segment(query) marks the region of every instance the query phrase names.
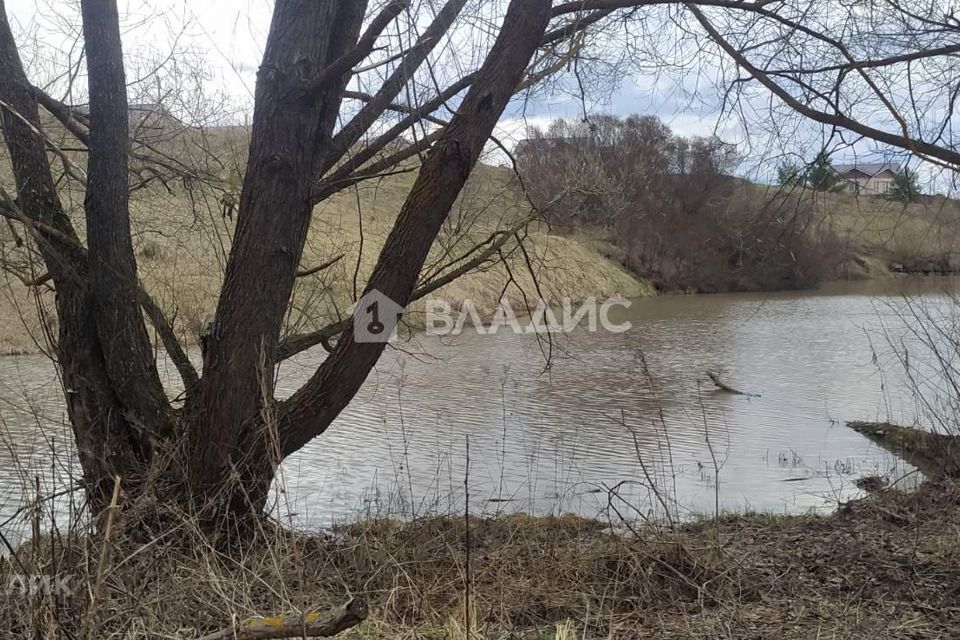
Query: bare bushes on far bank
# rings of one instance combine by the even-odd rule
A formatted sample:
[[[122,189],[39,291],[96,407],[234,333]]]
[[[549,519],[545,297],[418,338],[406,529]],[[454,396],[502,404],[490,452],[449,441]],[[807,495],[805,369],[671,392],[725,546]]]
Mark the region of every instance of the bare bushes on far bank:
[[[620,249],[623,264],[642,277],[650,278],[661,290],[687,290],[707,292],[809,288],[838,275],[850,256],[844,243],[831,231],[821,226],[812,203],[790,193],[765,194],[750,183],[728,175],[738,164],[737,149],[714,138],[686,138],[675,135],[659,118],[647,116],[621,119],[607,115],[582,124],[558,120],[545,132],[534,128],[516,152],[528,194],[559,232],[597,228]]]

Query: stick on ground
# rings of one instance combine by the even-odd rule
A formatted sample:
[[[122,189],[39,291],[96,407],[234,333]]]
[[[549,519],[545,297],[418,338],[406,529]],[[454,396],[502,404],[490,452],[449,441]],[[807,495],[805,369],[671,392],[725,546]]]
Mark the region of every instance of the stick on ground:
[[[267,640],[272,639],[332,637],[361,623],[368,617],[368,607],[362,600],[352,599],[330,615],[328,619],[322,619],[317,612],[311,612],[304,615],[296,615],[280,617],[256,618],[202,637],[198,640]]]

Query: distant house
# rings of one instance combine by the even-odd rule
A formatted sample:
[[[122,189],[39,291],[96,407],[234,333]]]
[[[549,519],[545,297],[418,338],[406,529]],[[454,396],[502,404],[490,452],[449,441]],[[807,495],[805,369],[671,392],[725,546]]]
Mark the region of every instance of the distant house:
[[[130,118],[131,125],[138,126],[162,126],[179,123],[178,119],[163,105],[154,103],[135,103],[129,105],[128,109]]]
[[[853,164],[833,165],[833,169],[845,182],[845,192],[861,195],[888,195],[894,187],[897,177],[903,172],[899,165],[888,163],[862,163],[860,164]]]

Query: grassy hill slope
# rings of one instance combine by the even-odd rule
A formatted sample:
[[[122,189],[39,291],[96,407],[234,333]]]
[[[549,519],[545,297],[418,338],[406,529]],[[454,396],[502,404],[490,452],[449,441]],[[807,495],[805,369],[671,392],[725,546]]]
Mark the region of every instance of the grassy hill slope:
[[[188,344],[194,344],[200,328],[213,316],[235,223],[221,216],[220,202],[212,191],[190,191],[173,185],[169,191],[158,185],[134,192],[131,209],[133,231],[142,281],[173,320],[178,332]],[[350,309],[355,286],[361,291],[415,176],[413,171],[342,193],[316,209],[302,263],[303,270],[315,267],[342,255],[340,261],[320,274],[299,279],[286,331],[296,333],[317,329]],[[548,299],[624,296],[633,297],[652,293],[649,287],[599,252],[594,242],[552,235],[546,228],[532,224],[524,241],[529,260],[510,243],[504,247],[506,263],[463,277],[432,295],[456,306],[470,299],[483,314],[492,314],[502,294],[520,307],[525,296],[535,299],[541,294]],[[506,169],[481,165],[475,172],[437,242],[427,267],[438,267],[463,254],[498,230],[508,228],[531,212]],[[0,283],[0,354],[33,352],[42,335],[37,300],[52,308],[52,293],[33,296],[17,278],[6,273]],[[63,195],[74,219],[82,220],[82,193],[70,192]],[[14,252],[10,229],[3,227],[0,232],[4,247]]]
[[[886,269],[908,272],[960,271],[960,202],[940,196],[924,197],[914,203],[905,203],[880,197],[858,197],[848,194],[817,194],[818,206],[827,224],[842,237],[847,239],[857,254]]]

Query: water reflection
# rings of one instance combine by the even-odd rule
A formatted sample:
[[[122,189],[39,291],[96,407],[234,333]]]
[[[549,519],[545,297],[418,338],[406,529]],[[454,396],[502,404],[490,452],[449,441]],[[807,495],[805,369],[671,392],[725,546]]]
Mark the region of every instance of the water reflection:
[[[635,327],[625,335],[581,332],[556,338],[548,369],[540,345],[532,336],[467,334],[446,340],[421,335],[388,352],[363,389],[328,432],[284,463],[275,508],[299,526],[318,527],[360,511],[409,515],[462,509],[465,476],[471,488],[471,508],[491,512],[520,509],[541,513],[571,511],[593,516],[610,507],[647,514],[664,510],[650,486],[654,485],[679,515],[745,508],[782,512],[831,507],[856,492],[853,482],[863,474],[902,475],[910,470],[841,424],[850,419],[885,419],[913,425],[917,410],[883,338],[883,328],[899,327],[895,305],[903,292],[939,295],[957,282],[940,278],[834,284],[819,292],[669,297],[637,301],[629,310],[614,313],[616,323],[628,319]],[[21,505],[22,482],[50,467],[49,448],[69,442],[54,372],[44,358],[30,357],[0,359],[0,414],[9,442],[0,453],[0,520]],[[318,349],[282,366],[278,393],[290,394],[309,377],[324,356]],[[703,375],[706,369],[722,370],[732,385],[762,397],[752,398],[715,391]],[[76,469],[59,468],[60,485]],[[468,473],[465,451],[468,438],[471,452]]]

